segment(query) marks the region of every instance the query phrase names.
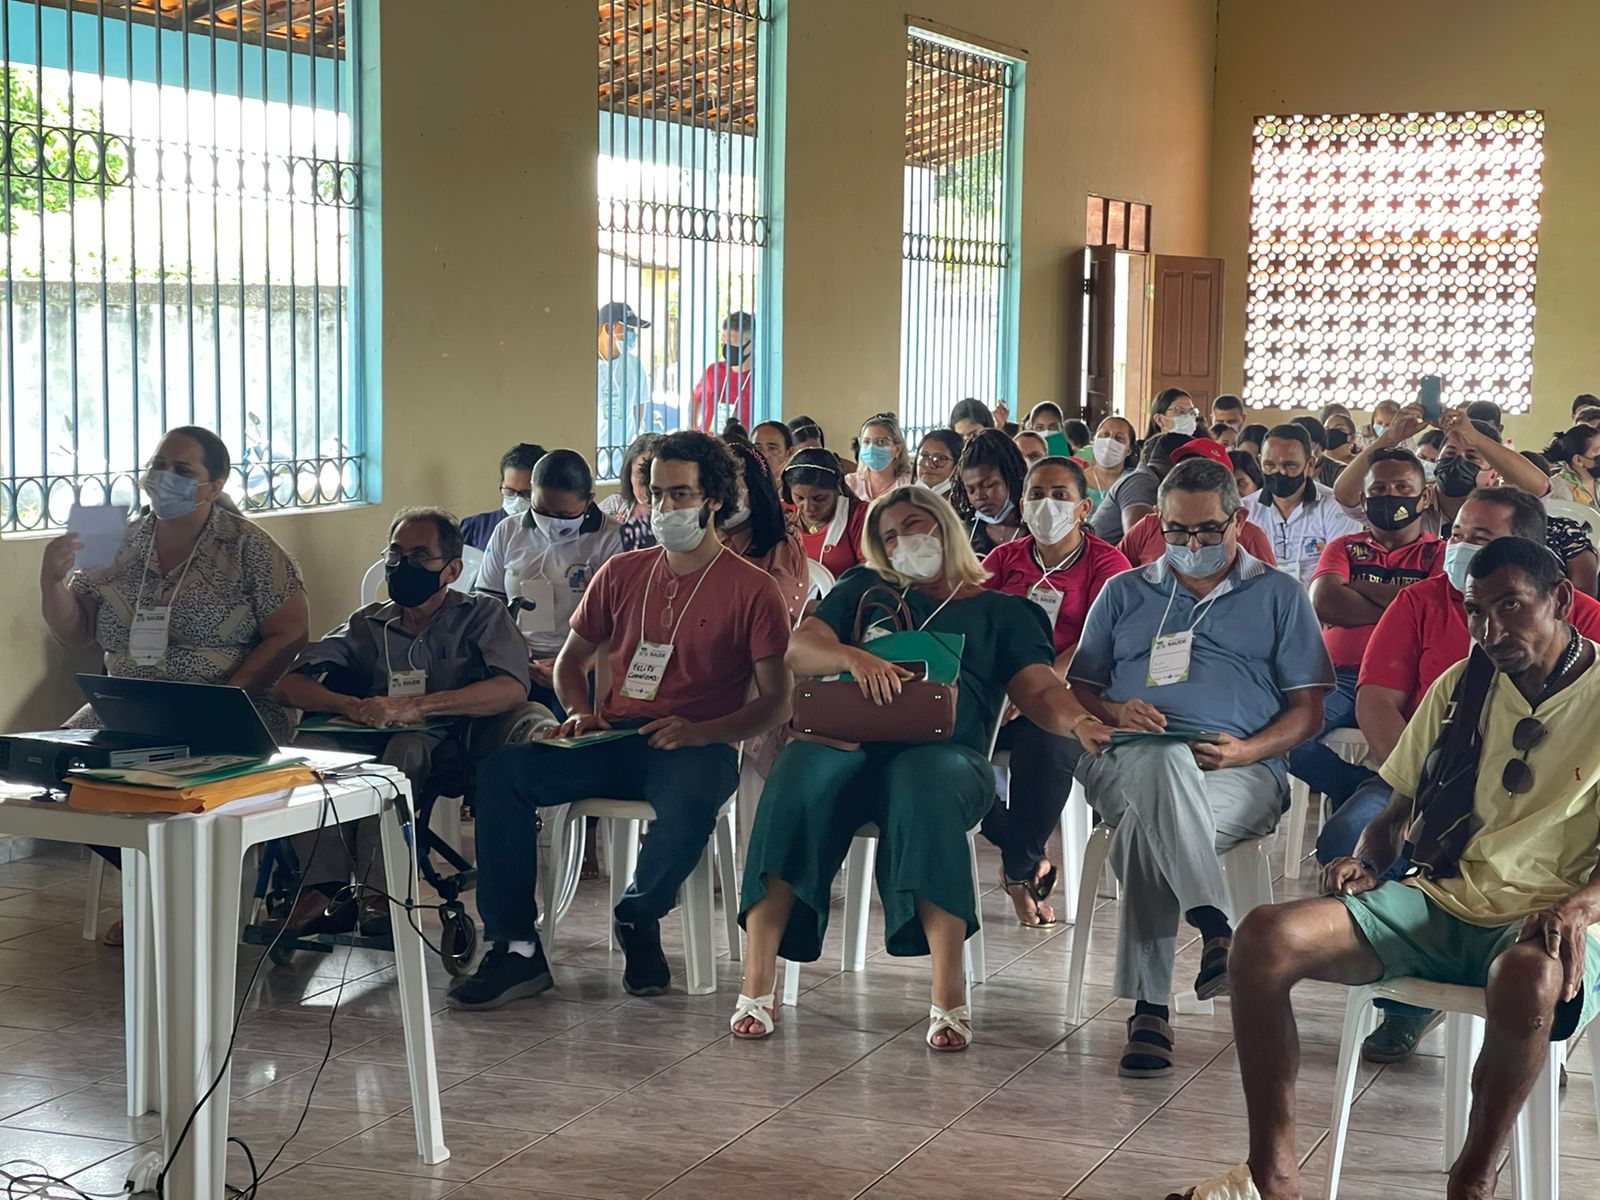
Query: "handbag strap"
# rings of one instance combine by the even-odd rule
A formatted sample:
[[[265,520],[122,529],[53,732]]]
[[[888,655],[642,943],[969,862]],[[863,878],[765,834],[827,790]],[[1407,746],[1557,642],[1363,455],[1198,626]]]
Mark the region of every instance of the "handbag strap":
[[[1472,646],[1466,668],[1452,692],[1451,701],[1431,751],[1427,757],[1414,800],[1414,816],[1407,834],[1407,852],[1414,866],[1431,877],[1444,878],[1457,874],[1457,860],[1465,844],[1473,805],[1481,748],[1480,722],[1495,673],[1493,664],[1479,646]]]
[[[902,594],[886,584],[878,583],[870,586],[864,591],[858,603],[850,645],[859,646],[867,627],[865,619],[869,610],[875,604],[886,612],[896,625],[896,632],[914,628],[914,620]]]

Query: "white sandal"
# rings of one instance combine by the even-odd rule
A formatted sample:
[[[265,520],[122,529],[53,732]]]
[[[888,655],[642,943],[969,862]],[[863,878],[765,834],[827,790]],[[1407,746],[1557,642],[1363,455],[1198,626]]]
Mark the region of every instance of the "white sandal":
[[[1248,1164],[1241,1164],[1224,1174],[1208,1180],[1180,1193],[1171,1193],[1167,1200],[1261,1200],[1261,1195],[1254,1182]]]
[[[730,1030],[734,1037],[747,1040],[759,1040],[772,1034],[776,1023],[774,1018],[775,994],[771,992],[759,997],[751,997],[742,993],[738,996],[735,1011],[730,1019]],[[761,1027],[760,1033],[742,1032],[737,1028],[738,1022],[753,1017]]]
[[[933,1050],[943,1052],[958,1052],[966,1050],[973,1040],[970,1006],[964,1004],[949,1010],[943,1009],[936,1005],[930,1005],[929,1015],[930,1023],[926,1036],[927,1043]],[[942,1032],[952,1032],[962,1039],[959,1045],[936,1044],[933,1037]]]

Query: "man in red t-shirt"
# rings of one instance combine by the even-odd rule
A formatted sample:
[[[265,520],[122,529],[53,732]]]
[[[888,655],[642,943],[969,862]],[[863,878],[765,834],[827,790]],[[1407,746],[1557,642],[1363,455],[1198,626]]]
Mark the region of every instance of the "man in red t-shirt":
[[[701,432],[668,434],[650,450],[652,525],[659,547],[614,556],[590,580],[554,669],[555,691],[570,715],[558,732],[567,739],[610,729],[634,733],[568,749],[534,744],[503,749],[482,764],[475,792],[478,906],[490,948],[474,975],[453,981],[448,1002],[460,1009],[487,1009],[544,991],[554,984],[535,930],[538,810],[594,796],[649,802],[655,812],[628,887],[614,909],[615,932],[625,954],[624,987],[632,995],[654,995],[667,991],[671,975],[660,945],[659,924],[703,853],[720,809],[737,786],[736,743],[775,727],[787,717],[792,684],[784,663],[790,625],[787,607],[771,575],[723,548],[718,529],[735,513],[739,498],[738,466],[725,445]],[[588,677],[596,670],[597,702],[591,703]]]
[[[1426,531],[1422,517],[1429,503],[1425,493],[1427,479],[1420,461],[1407,450],[1387,448],[1375,452],[1367,459],[1363,515],[1368,528],[1333,538],[1324,549],[1310,583],[1310,594],[1339,683],[1325,698],[1325,722],[1321,734],[1290,753],[1290,771],[1337,808],[1373,773],[1364,767],[1347,763],[1319,740],[1330,731],[1354,725],[1357,681],[1363,653],[1379,618],[1403,588],[1443,571],[1444,543],[1437,535]]]
[[[1468,568],[1476,549],[1500,537],[1517,536],[1546,544],[1546,514],[1541,501],[1516,487],[1474,489],[1458,510],[1445,551],[1443,572],[1403,588],[1391,601],[1371,633],[1361,663],[1356,696],[1356,718],[1370,748],[1369,760],[1382,763],[1392,752],[1426,690],[1444,671],[1467,656],[1471,644],[1462,597]],[[1319,864],[1352,854],[1363,830],[1387,804],[1392,790],[1374,773],[1331,816],[1318,836],[1316,854]],[[1384,1014],[1383,1024],[1363,1043],[1363,1058],[1385,1064],[1407,1058],[1435,1019],[1435,1013],[1390,1001],[1377,1001]],[[1589,640],[1600,639],[1600,601],[1577,591],[1570,616],[1572,624]],[[1397,878],[1410,866],[1404,858],[1392,866],[1386,878]]]
[[[731,312],[723,322],[721,336],[721,361],[709,364],[693,391],[693,428],[718,436],[729,419],[737,419],[748,432],[753,426],[753,367],[752,352],[754,328],[753,315],[747,312]]]

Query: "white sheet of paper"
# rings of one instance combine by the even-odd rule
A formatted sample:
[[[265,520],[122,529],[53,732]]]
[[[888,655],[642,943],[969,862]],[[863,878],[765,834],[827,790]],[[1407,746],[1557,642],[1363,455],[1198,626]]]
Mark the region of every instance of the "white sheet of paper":
[[[75,569],[80,571],[109,566],[114,562],[127,528],[129,511],[124,507],[112,505],[88,506],[74,504],[70,510],[67,529],[79,537],[83,545],[76,555]]]

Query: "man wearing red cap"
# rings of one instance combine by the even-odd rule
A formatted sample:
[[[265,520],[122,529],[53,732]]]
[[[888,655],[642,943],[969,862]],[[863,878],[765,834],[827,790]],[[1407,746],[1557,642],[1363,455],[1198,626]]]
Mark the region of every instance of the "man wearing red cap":
[[[1133,566],[1146,565],[1162,557],[1165,548],[1159,516],[1152,511],[1134,524],[1124,536],[1118,547]],[[1210,459],[1231,470],[1233,465],[1225,447],[1219,442],[1210,438],[1197,437],[1181,445],[1172,455],[1173,465],[1188,458],[1201,457]],[[1240,529],[1240,545],[1250,555],[1270,565],[1277,564],[1269,540],[1259,526],[1247,522]]]

